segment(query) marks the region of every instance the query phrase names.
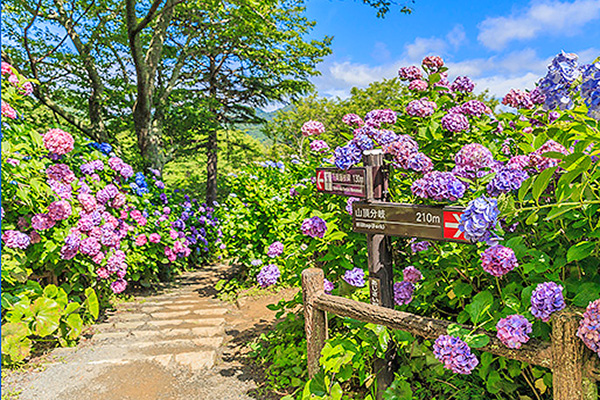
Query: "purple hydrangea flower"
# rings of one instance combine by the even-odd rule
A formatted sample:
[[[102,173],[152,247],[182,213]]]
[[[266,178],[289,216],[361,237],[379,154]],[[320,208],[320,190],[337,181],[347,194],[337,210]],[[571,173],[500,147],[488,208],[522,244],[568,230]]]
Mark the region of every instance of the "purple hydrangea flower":
[[[349,142],[346,146],[341,147],[337,147],[334,152],[335,158],[334,164],[340,169],[345,170],[360,162],[362,158],[362,152],[353,142]]]
[[[342,121],[345,124],[351,126],[360,126],[364,124],[363,120],[357,115],[352,113],[350,113],[343,116]]]
[[[275,241],[270,245],[268,249],[267,254],[270,258],[274,258],[279,256],[283,253],[284,247],[283,243],[279,242],[280,241]]]
[[[417,79],[421,79],[422,77],[422,71],[416,66],[409,66],[405,67],[401,67],[398,72],[399,76],[402,80],[409,80],[411,81]]]
[[[524,181],[529,178],[529,174],[522,169],[517,169],[506,167],[501,167],[496,173],[493,179],[488,184],[486,188],[488,193],[492,196],[496,197],[503,193],[507,193],[513,190],[518,190]]]
[[[123,280],[125,279],[120,278],[111,283],[110,287],[113,292],[113,293],[117,294],[121,293],[126,290],[127,285],[127,281]]]
[[[476,100],[469,100],[460,106],[462,113],[479,117],[483,115],[487,111],[487,106],[480,101]]]
[[[514,314],[502,319],[500,319],[496,326],[498,339],[506,346],[513,349],[518,349],[531,338],[527,335],[532,332],[532,325],[523,315]]]
[[[451,370],[455,373],[464,374],[470,374],[472,371],[479,363],[478,359],[472,354],[471,350],[467,344],[459,338],[448,335],[442,335],[434,341],[433,351],[434,355],[439,361],[443,363],[444,367]]]
[[[546,152],[556,152],[564,154],[568,154],[567,149],[562,145],[558,143],[553,140],[548,140],[538,149],[529,155],[530,161],[530,165],[537,168],[540,171],[556,166],[562,161],[562,160],[543,156]]]
[[[259,259],[255,259],[251,261],[251,265],[254,266],[258,266],[262,265],[263,261]]]
[[[356,147],[362,151],[369,150],[373,149],[374,145],[375,145],[373,141],[370,137],[365,134],[357,134],[359,135],[355,135],[353,140],[351,141]]]
[[[364,120],[365,125],[367,125],[371,127],[378,128],[383,124],[392,124],[396,123],[397,117],[396,112],[390,109],[380,109],[376,110],[373,110],[367,113]]]
[[[19,231],[13,230],[7,230],[2,233],[2,240],[5,246],[9,248],[18,248],[24,250],[30,245],[31,241],[30,236],[26,234]]]
[[[328,144],[325,141],[321,140],[314,140],[310,142],[310,149],[315,152],[322,153],[327,151],[330,149]]]
[[[430,243],[427,241],[418,241],[420,242],[415,242],[411,243],[411,250],[414,254],[415,253],[428,250]]]
[[[257,276],[257,281],[260,286],[264,288],[274,285],[277,281],[281,274],[281,273],[277,265],[272,264],[268,264],[263,267]]]
[[[408,103],[406,107],[406,114],[415,117],[420,117],[422,118],[431,116],[435,111],[437,107],[436,103],[425,98],[418,100],[414,100]]]
[[[409,266],[403,269],[403,275],[404,281],[406,281],[412,283],[416,283],[423,278],[422,274],[416,267],[412,266]]]
[[[395,141],[382,145],[384,153],[393,155],[395,160],[402,168],[407,169],[409,168],[408,163],[409,159],[418,153],[419,148],[417,142],[413,138],[408,135],[401,135],[396,137]]]
[[[584,313],[577,332],[577,336],[581,339],[588,348],[600,355],[600,299],[599,299],[589,303]]]
[[[353,197],[348,197],[347,202],[345,209],[348,213],[348,214],[352,215],[353,214],[352,205],[355,202],[360,200],[359,198]]]
[[[324,278],[324,289],[325,293],[330,294],[334,289],[334,284],[330,281],[328,279]]]
[[[394,293],[394,300],[395,304],[400,306],[409,304],[413,298],[413,293],[415,288],[413,283],[408,281],[403,281],[401,282],[396,282],[393,287]]]
[[[462,114],[456,113],[448,113],[442,117],[441,122],[442,127],[447,130],[451,132],[456,132],[467,131],[470,126],[467,117]]]
[[[360,268],[356,267],[351,270],[347,270],[343,276],[343,279],[349,284],[356,287],[361,287],[365,286],[364,273],[364,271]]]
[[[470,143],[461,148],[454,158],[457,169],[461,171],[476,172],[485,168],[492,168],[495,164],[491,151],[482,145],[477,143]]]
[[[462,92],[469,93],[473,91],[475,86],[474,82],[469,78],[466,76],[458,76],[453,82],[451,86],[451,90],[456,92],[457,91]]]
[[[407,159],[405,164],[407,167],[407,169],[411,169],[415,171],[425,173],[430,172],[433,168],[433,163],[431,159],[423,153],[419,152],[413,154]]]
[[[463,197],[467,187],[450,172],[433,171],[428,173],[422,178],[415,181],[411,187],[412,192],[417,196],[425,198],[431,198],[438,201],[446,200],[455,201],[458,199]]]
[[[483,270],[494,276],[498,277],[502,276],[511,271],[518,266],[518,263],[514,251],[510,248],[500,245],[496,245],[486,249],[482,254],[481,257],[482,266]]]
[[[491,244],[498,238],[492,231],[496,227],[499,214],[497,204],[497,200],[493,198],[489,198],[485,196],[480,197],[470,201],[462,215],[459,225],[459,229],[463,232],[466,239],[473,242],[482,241]]]
[[[546,282],[537,285],[531,296],[531,311],[534,316],[545,322],[548,322],[552,313],[564,309],[566,305],[563,298],[562,287],[554,282]]]
[[[581,95],[588,107],[588,115],[596,120],[600,120],[600,61],[589,65],[582,66],[582,83],[580,87]]]
[[[301,228],[302,234],[315,238],[323,238],[327,230],[326,223],[321,217],[314,216],[306,219],[302,223]]]
[[[502,101],[502,104],[510,106],[519,109],[529,109],[533,108],[534,104],[531,98],[529,93],[522,91],[518,89],[511,89],[505,96]]]

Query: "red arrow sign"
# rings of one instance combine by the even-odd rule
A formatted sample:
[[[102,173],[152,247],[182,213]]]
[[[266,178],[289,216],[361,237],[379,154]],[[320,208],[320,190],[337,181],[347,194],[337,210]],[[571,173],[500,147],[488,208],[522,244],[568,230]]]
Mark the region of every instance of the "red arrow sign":
[[[464,232],[459,230],[459,224],[462,212],[454,211],[443,211],[443,235],[445,239],[459,240],[468,241],[464,236]]]
[[[316,180],[316,184],[317,190],[322,191],[324,190],[325,186],[325,179],[324,177],[325,171],[321,170],[318,170],[317,173]]]

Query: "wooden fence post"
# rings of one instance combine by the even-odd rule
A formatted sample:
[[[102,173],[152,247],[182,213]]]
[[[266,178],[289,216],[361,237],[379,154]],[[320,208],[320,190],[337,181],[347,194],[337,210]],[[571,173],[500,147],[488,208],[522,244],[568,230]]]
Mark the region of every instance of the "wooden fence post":
[[[553,316],[552,331],[552,352],[553,396],[554,400],[587,400],[583,394],[583,379],[584,347],[583,343],[576,335],[580,318],[570,310],[566,309],[557,313]]]
[[[315,307],[314,301],[319,294],[324,293],[324,272],[320,269],[310,268],[302,271],[302,287],[304,307],[305,323],[305,330],[307,342],[307,361],[309,378],[312,378],[319,370],[319,361],[325,340],[327,339],[327,320],[325,312]]]
[[[388,308],[394,308],[393,283],[393,271],[390,236],[378,234],[367,234],[369,281],[371,304],[377,305]],[[367,169],[367,201],[383,200],[388,186],[387,176],[383,175],[384,156],[381,150],[364,151],[363,161]],[[377,378],[377,399],[381,399],[385,390],[390,386],[394,379],[394,367],[396,356],[396,349],[394,343],[390,340],[384,359],[375,359],[374,366]]]

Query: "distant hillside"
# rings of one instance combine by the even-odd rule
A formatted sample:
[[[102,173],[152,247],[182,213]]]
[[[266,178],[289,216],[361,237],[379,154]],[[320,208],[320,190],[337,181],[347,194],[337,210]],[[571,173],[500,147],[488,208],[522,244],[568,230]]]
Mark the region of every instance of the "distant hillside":
[[[267,145],[271,143],[271,141],[262,131],[265,124],[237,124],[235,128],[245,132],[250,136],[258,140],[262,143]],[[281,110],[286,112],[294,107],[291,105],[286,105],[286,106],[276,110],[269,112],[260,109],[256,109],[256,115],[260,118],[269,121],[273,120],[277,112]]]

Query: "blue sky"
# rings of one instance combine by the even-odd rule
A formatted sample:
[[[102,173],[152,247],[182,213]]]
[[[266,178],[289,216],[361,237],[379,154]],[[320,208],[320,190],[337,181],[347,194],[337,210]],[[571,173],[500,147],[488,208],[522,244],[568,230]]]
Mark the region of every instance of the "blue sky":
[[[363,4],[361,0],[306,0],[307,16],[318,22],[311,36],[316,38],[325,35],[333,36],[333,53],[319,66],[322,76],[312,79],[321,95],[347,97],[352,86],[365,87],[371,82],[395,76],[400,66],[416,64],[426,55],[442,55],[448,67],[451,80],[458,75],[469,75],[476,83],[476,92],[487,88],[496,96],[501,97],[511,88],[532,88],[535,82],[544,75],[549,61],[562,50],[579,54],[581,62],[590,62],[600,55],[600,0],[522,1],[416,0],[413,14],[407,15],[399,13],[400,7],[391,10],[385,18],[377,18],[375,10]]]

